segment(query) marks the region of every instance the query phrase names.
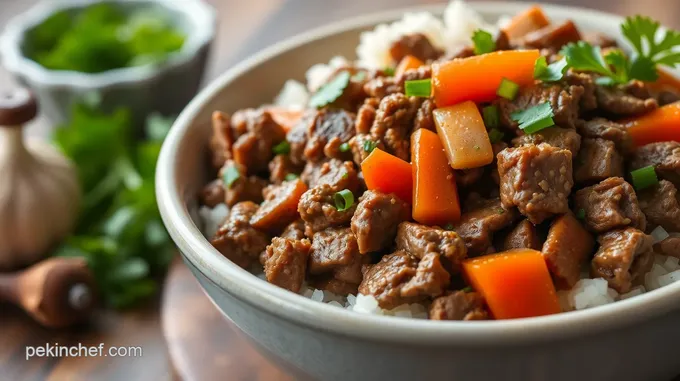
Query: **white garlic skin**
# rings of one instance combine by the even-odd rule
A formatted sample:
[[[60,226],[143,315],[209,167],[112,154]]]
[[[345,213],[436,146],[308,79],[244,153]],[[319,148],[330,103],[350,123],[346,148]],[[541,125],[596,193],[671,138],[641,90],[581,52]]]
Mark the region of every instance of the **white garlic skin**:
[[[14,269],[32,264],[48,256],[58,243],[71,232],[78,217],[81,194],[76,170],[70,161],[48,143],[36,140],[28,140],[24,146],[21,127],[0,127],[0,269],[5,270]]]

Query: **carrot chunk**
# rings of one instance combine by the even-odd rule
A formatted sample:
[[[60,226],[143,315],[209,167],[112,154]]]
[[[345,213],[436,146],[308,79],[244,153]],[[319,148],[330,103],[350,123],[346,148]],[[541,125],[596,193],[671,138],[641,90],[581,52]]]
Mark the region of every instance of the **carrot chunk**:
[[[289,131],[299,122],[303,115],[303,110],[288,108],[287,107],[271,106],[266,109],[270,114],[273,120],[283,128],[287,132]]]
[[[490,310],[496,319],[508,319],[539,316],[558,313],[561,309],[551,277],[541,252],[530,249],[515,249],[500,253],[469,259],[463,262],[463,271],[467,280],[476,291],[483,295]]]
[[[385,193],[393,193],[402,200],[410,203],[412,199],[413,185],[411,164],[377,148],[376,148],[361,162],[361,167],[366,185],[368,189],[375,190]]]
[[[438,134],[443,144],[450,166],[455,169],[467,169],[479,167],[489,164],[493,161],[493,149],[482,117],[475,103],[468,101],[455,105],[437,109],[432,112]]]
[[[540,29],[549,25],[550,21],[543,11],[541,7],[536,5],[517,15],[511,19],[507,26],[503,29],[511,40],[523,37],[529,33]]]
[[[447,224],[457,222],[461,215],[457,188],[453,171],[449,165],[444,149],[437,134],[425,129],[420,129],[411,135],[411,146],[413,178],[413,219],[422,224],[443,226]]]
[[[641,116],[625,120],[623,124],[627,127],[630,134],[635,145],[640,146],[654,142],[675,141],[680,141],[680,101],[678,101],[661,107],[651,112]]]
[[[407,70],[414,69],[418,68],[425,64],[419,59],[411,55],[406,55],[400,62],[397,66],[394,76],[398,77],[404,74]]]

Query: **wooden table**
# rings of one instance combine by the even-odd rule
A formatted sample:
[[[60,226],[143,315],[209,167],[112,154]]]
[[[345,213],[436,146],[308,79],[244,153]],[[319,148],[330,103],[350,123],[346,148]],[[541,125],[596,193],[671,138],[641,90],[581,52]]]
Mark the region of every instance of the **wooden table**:
[[[134,379],[165,380],[173,377],[159,323],[159,302],[156,298],[140,309],[122,313],[106,312],[91,325],[70,330],[52,331],[41,328],[24,316],[21,312],[6,306],[0,306],[0,378],[11,380],[119,380]],[[310,28],[355,15],[382,10],[387,8],[440,2],[431,0],[208,0],[220,13],[220,26],[206,80],[213,79],[231,65],[264,47]],[[25,346],[56,342],[63,344],[81,343],[88,345],[103,343],[107,345],[143,346],[144,358],[51,358],[24,360]],[[652,17],[671,27],[680,28],[680,0],[554,0],[553,3],[593,8],[624,15],[641,13]],[[27,9],[35,0],[0,0],[0,28],[13,15]],[[42,134],[49,129],[44,120],[40,119],[29,128],[30,134]],[[8,74],[0,68],[0,88],[9,86],[12,82]],[[244,377],[232,380],[255,379],[247,372],[237,372]],[[203,294],[197,293],[195,298],[206,298]]]

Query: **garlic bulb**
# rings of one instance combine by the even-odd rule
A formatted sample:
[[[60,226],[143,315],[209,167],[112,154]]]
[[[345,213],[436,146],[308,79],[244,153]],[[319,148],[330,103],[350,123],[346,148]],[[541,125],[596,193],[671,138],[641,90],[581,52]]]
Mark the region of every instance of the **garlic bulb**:
[[[80,189],[76,171],[70,161],[48,143],[37,141],[30,141],[24,144],[22,133],[22,125],[33,119],[37,113],[37,106],[35,100],[27,90],[20,90],[8,95],[0,94],[0,269],[7,270],[35,263],[49,254],[50,250],[63,238],[71,232],[77,217],[80,199]]]

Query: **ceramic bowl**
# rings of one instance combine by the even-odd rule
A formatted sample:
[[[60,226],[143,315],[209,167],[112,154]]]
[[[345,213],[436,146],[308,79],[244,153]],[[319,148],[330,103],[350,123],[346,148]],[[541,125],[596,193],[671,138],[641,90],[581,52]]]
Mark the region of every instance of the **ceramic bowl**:
[[[23,54],[26,32],[60,10],[75,10],[91,4],[92,0],[73,0],[51,1],[45,0],[24,13],[13,18],[6,26],[0,38],[0,62],[22,85],[30,87],[38,98],[41,108],[52,123],[59,124],[67,120],[73,102],[96,93],[105,109],[114,109],[121,106],[131,109],[134,121],[140,124],[150,112],[159,112],[168,115],[177,115],[197,93],[203,77],[210,47],[216,32],[216,15],[214,10],[201,0],[110,0],[121,5],[124,11],[131,11],[137,8],[149,6],[159,8],[169,16],[172,23],[188,36],[181,50],[168,56],[162,63],[119,69],[93,74],[70,71],[57,71],[46,69]]]
[[[680,338],[680,282],[643,295],[602,307],[550,316],[515,320],[467,322],[417,320],[360,314],[310,300],[258,279],[225,258],[202,236],[197,215],[196,193],[207,181],[206,167],[207,145],[210,134],[210,114],[215,110],[233,111],[269,102],[288,78],[302,79],[307,68],[340,53],[353,58],[360,32],[379,23],[399,19],[404,9],[349,20],[307,33],[273,46],[230,69],[198,95],[178,118],[163,147],[158,165],[157,180],[158,202],[165,224],[191,270],[214,303],[260,350],[284,366],[298,379],[339,380],[415,380],[608,381],[669,380],[680,372],[679,352],[674,349]],[[620,17],[593,11],[557,6],[544,6],[554,20],[574,19],[582,30],[603,32],[611,36],[618,36]],[[472,6],[490,21],[526,9],[527,4],[471,2]],[[441,14],[443,6],[412,8]]]

